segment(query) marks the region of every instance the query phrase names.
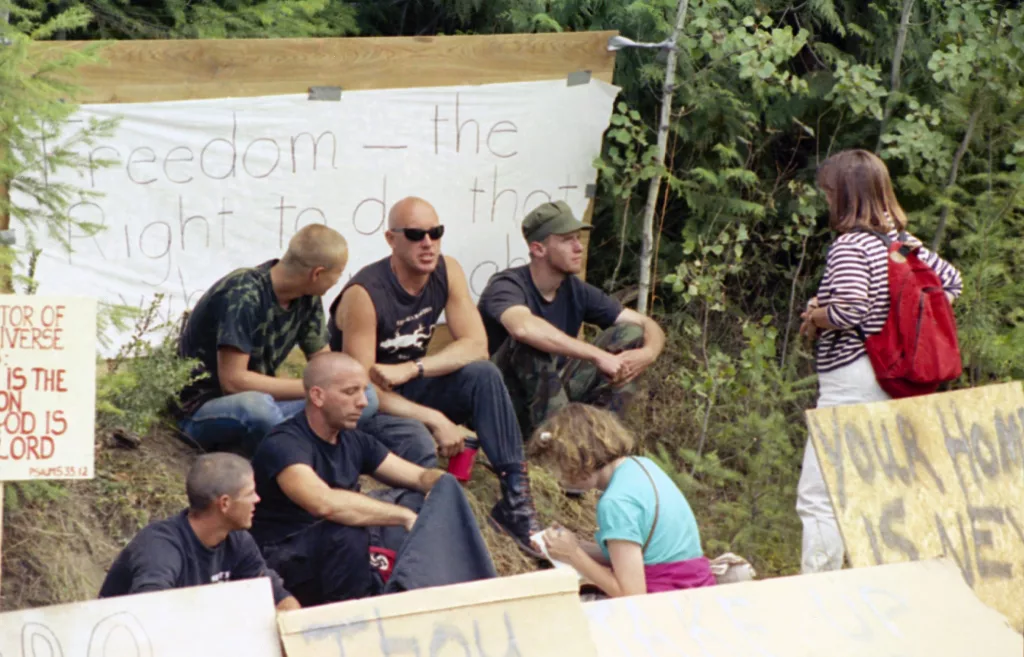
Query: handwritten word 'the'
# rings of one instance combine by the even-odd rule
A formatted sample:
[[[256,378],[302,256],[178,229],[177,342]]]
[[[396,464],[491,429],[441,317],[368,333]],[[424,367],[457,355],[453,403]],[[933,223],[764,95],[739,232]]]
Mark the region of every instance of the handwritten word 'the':
[[[62,325],[64,317],[65,305],[48,305],[38,309],[30,305],[20,304],[0,304],[0,349],[37,350],[64,350]]]

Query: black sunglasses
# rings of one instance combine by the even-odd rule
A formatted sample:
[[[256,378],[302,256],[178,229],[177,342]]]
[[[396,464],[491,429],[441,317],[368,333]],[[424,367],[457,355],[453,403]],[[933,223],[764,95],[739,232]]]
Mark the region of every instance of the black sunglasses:
[[[444,233],[444,226],[441,225],[428,229],[406,228],[390,229],[390,232],[397,233],[403,233],[407,240],[414,242],[418,242],[423,240],[425,236],[429,235],[431,239],[435,241],[440,239]]]

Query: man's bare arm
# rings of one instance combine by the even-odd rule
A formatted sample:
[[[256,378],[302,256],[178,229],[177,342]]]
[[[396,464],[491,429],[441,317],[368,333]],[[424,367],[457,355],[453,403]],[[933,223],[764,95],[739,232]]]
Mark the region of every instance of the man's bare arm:
[[[517,305],[509,308],[502,313],[499,320],[511,337],[518,342],[526,344],[546,353],[596,362],[606,353],[602,349],[567,334],[544,319],[533,314],[526,305]]]
[[[345,490],[331,488],[306,464],[295,464],[284,469],[276,478],[281,489],[291,500],[315,517],[348,526],[403,526],[409,529],[416,520],[416,514],[407,508],[377,500],[363,494]]]
[[[304,398],[305,393],[301,380],[276,377],[248,371],[249,355],[237,349],[229,347],[222,347],[217,350],[218,376],[221,389],[224,394],[233,394],[250,391],[255,391],[267,393],[277,400],[291,400]]]
[[[445,257],[447,269],[449,294],[445,310],[446,323],[454,340],[437,353],[424,357],[422,361],[425,377],[443,376],[452,373],[473,362],[488,359],[487,339],[485,329],[478,310],[472,300],[466,278],[461,266],[454,258]]]
[[[427,469],[403,459],[394,454],[389,454],[374,473],[374,478],[392,487],[416,490],[425,494],[429,492],[437,481],[444,475],[444,471],[437,469]]]
[[[640,313],[630,308],[624,308],[615,321],[616,324],[627,323],[638,325],[643,327],[644,349],[649,351],[652,360],[656,359],[664,349],[666,338],[665,333],[657,323],[650,317]]]

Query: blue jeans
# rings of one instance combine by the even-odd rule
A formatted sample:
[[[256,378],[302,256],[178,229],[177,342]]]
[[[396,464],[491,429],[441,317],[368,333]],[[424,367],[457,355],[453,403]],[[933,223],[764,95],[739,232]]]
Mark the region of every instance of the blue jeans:
[[[305,406],[305,399],[278,401],[268,394],[256,391],[247,391],[240,393],[222,396],[208,401],[189,417],[181,421],[179,428],[205,451],[217,451],[226,450],[235,451],[251,458],[262,440],[273,427],[303,410]],[[361,420],[374,415],[379,404],[375,390],[370,385],[367,390],[368,406],[364,409]]]

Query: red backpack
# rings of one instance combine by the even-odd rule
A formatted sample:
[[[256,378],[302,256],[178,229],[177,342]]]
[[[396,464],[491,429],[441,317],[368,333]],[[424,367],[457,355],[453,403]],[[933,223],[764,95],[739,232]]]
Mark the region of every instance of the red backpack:
[[[880,333],[865,337],[861,327],[857,329],[865,346],[880,386],[894,399],[934,393],[942,383],[958,378],[962,372],[962,362],[958,344],[955,316],[940,279],[930,266],[919,258],[917,248],[900,241],[894,241],[882,233],[870,232],[885,243],[888,253],[887,262],[890,305],[888,317]]]

